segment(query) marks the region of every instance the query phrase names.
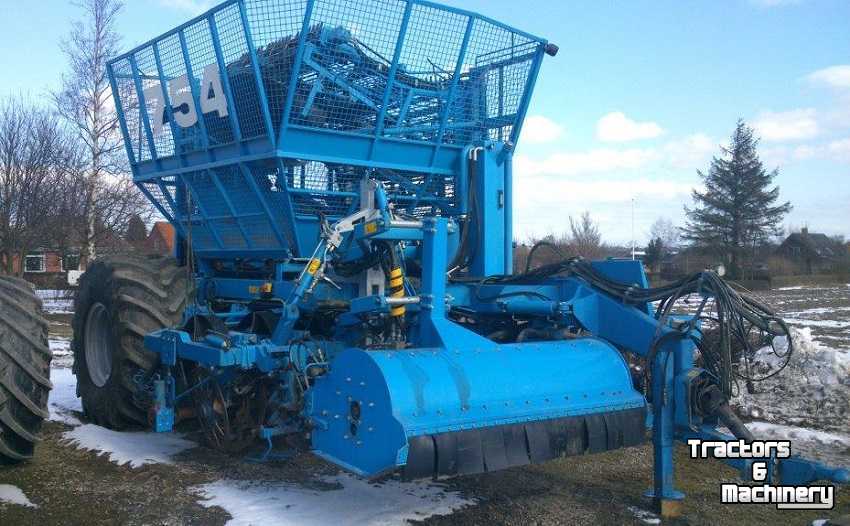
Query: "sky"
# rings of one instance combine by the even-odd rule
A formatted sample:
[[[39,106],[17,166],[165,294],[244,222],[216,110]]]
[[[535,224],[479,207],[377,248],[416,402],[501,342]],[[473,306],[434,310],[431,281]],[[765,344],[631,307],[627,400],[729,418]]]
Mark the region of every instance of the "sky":
[[[560,47],[560,54],[545,59],[515,157],[515,235],[522,239],[567,231],[570,217],[589,210],[607,242],[629,244],[633,234],[639,245],[647,243],[652,222],[663,216],[682,226],[685,221],[683,206],[691,204],[690,191],[701,184],[696,171],[706,169],[741,117],[756,129],[761,157],[769,169],[778,168],[781,197],[795,206],[784,222],[788,230],[807,226],[813,232],[850,236],[850,0],[634,0],[564,1],[450,0],[443,3],[476,11],[549,40]],[[48,90],[56,87],[66,66],[58,45],[79,11],[67,0],[0,0],[0,97],[18,93],[46,103]],[[205,0],[127,0],[118,28],[127,50],[160,34],[216,4]]]

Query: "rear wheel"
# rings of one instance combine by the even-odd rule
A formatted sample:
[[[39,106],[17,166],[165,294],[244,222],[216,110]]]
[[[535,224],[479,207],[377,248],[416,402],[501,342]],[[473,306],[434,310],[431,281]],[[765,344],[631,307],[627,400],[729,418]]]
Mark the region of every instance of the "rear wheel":
[[[178,266],[172,258],[151,258],[123,256],[98,259],[82,276],[75,306],[73,351],[74,355],[74,373],[77,377],[77,393],[81,397],[86,416],[99,425],[120,430],[146,425],[151,396],[152,374],[157,364],[157,356],[144,348],[143,339],[146,334],[163,328],[179,325],[189,294],[189,283],[185,269]]]
[[[18,462],[32,458],[43,420],[49,416],[47,408],[49,392],[52,387],[49,379],[51,355],[47,341],[48,325],[42,314],[42,305],[29,283],[20,279],[0,275],[0,462]]]

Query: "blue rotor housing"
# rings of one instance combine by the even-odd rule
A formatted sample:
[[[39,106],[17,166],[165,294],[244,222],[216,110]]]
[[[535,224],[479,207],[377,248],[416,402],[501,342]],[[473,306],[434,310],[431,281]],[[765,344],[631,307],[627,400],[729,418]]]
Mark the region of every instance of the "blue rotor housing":
[[[547,460],[559,456],[612,449],[643,442],[645,426],[645,399],[634,390],[629,370],[619,353],[605,341],[589,338],[564,341],[449,348],[428,348],[399,351],[346,350],[335,359],[332,372],[318,380],[311,392],[308,410],[313,425],[312,440],[316,453],[359,474],[372,477],[401,467],[409,478],[482,472]]]

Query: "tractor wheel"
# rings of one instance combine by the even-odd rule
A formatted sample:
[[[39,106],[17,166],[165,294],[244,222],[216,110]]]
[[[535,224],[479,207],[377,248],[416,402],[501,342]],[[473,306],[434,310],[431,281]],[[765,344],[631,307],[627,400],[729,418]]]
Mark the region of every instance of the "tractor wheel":
[[[52,385],[49,379],[51,355],[48,345],[48,323],[42,316],[42,305],[29,283],[22,279],[0,276],[0,463],[11,463],[31,459],[43,421],[48,415],[48,398]]]
[[[157,356],[144,348],[143,339],[146,334],[179,324],[190,293],[189,282],[185,268],[178,267],[176,261],[170,258],[151,258],[123,256],[97,259],[81,277],[75,304],[72,350],[74,357],[73,371],[77,378],[77,393],[82,399],[84,414],[95,423],[116,430],[129,429],[147,425],[151,396],[151,375],[157,365]]]

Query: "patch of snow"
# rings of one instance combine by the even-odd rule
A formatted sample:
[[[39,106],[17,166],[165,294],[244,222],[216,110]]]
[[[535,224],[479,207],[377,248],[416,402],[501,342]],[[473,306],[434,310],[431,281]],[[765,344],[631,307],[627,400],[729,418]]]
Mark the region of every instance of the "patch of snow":
[[[117,432],[92,424],[85,424],[64,433],[63,438],[69,443],[83,450],[100,452],[108,456],[109,460],[119,465],[128,465],[132,468],[137,468],[147,464],[161,463],[168,464],[173,463],[173,456],[183,451],[197,446],[194,442],[184,439],[181,434],[169,433],[137,432]]]
[[[796,316],[805,315],[818,314],[817,315],[828,314],[833,314],[841,312],[850,312],[850,306],[846,307],[822,307],[805,309],[801,311],[792,311],[783,314],[785,315]]]
[[[233,526],[268,524],[305,526],[337,524],[386,525],[397,524],[410,520],[423,520],[429,516],[449,514],[474,502],[439,484],[430,482],[403,482],[391,480],[375,484],[345,473],[339,475],[320,477],[321,482],[338,487],[326,490],[308,488],[301,484],[224,480],[191,488],[200,496],[207,499],[199,503],[206,507],[220,506],[233,517],[226,525]]]
[[[751,432],[761,439],[788,440],[792,442],[792,450],[796,441],[816,443],[820,445],[835,447],[850,446],[850,436],[811,429],[792,426],[773,424],[766,422],[749,422],[746,425]]]
[[[48,341],[50,350],[52,354],[51,368],[70,368],[73,362],[73,354],[71,350],[71,344],[70,340],[64,339],[49,339]]]
[[[772,290],[777,291],[785,291],[800,290],[805,289],[811,287],[801,286],[791,286],[787,287],[782,287],[774,289]]]
[[[828,522],[828,519],[815,519],[811,524],[811,526],[827,526]]]
[[[68,425],[75,426],[82,425],[74,413],[82,413],[82,407],[80,399],[76,395],[76,379],[70,368],[51,368],[51,380],[53,387],[49,395],[49,419],[52,421],[62,422]]]
[[[65,290],[40,289],[35,291],[37,295],[42,301],[43,307],[43,311],[48,314],[73,314],[74,300],[73,291]]]
[[[50,350],[54,357],[59,356],[71,355],[71,344],[70,340],[64,339],[49,339],[48,341]]]
[[[841,349],[831,348],[815,340],[811,328],[791,328],[794,350],[787,368],[779,374],[767,380],[755,384],[756,393],[748,393],[742,381],[739,385],[739,391],[732,401],[743,415],[756,420],[763,420],[778,424],[821,429],[828,431],[846,432],[850,413],[850,352]],[[782,356],[785,350],[779,343],[785,339],[779,339],[776,346],[780,356],[775,355],[770,347],[759,350],[755,356],[754,365],[757,376],[764,376],[776,370],[785,360]]]
[[[814,327],[841,328],[850,328],[850,322],[833,320],[817,320],[803,319],[791,317],[783,317],[783,320],[787,323],[796,325],[800,325]]]
[[[661,524],[661,519],[657,515],[649,511],[633,506],[629,506],[627,509],[640,521],[645,524]]]
[[[0,503],[8,503],[28,507],[37,508],[38,506],[31,502],[20,488],[9,484],[0,484]]]

